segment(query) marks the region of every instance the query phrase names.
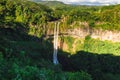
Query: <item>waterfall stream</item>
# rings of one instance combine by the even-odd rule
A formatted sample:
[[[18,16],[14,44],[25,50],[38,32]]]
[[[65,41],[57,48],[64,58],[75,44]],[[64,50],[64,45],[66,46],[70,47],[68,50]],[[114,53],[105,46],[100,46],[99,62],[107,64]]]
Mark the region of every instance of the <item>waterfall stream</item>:
[[[53,58],[53,62],[55,65],[59,63],[58,60],[57,56],[58,50],[58,40],[59,28],[59,24],[61,23],[57,22],[59,23],[55,23],[54,32],[54,47]]]

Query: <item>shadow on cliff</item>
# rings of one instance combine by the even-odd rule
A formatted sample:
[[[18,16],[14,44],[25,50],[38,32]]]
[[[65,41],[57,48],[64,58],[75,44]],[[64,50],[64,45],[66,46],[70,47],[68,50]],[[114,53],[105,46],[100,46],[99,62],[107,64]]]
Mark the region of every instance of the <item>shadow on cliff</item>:
[[[105,73],[120,74],[120,56],[115,56],[111,54],[101,54],[93,53],[82,51],[78,51],[77,53],[73,55],[69,55],[69,53],[63,52],[59,52],[59,58],[58,58],[61,65],[62,65],[62,69],[66,71],[80,71],[82,70],[87,72],[91,74],[93,75],[91,76],[93,76],[95,80],[102,80],[101,76],[102,77],[104,76],[104,72]]]
[[[44,37],[37,38],[39,37],[33,36],[28,34],[29,28],[28,26],[27,28],[27,25],[20,23],[17,22],[13,24],[11,22],[11,26],[10,24],[6,24],[1,27],[0,25],[0,52],[2,52],[5,58],[9,58],[14,56],[15,57],[19,57],[21,53],[24,53],[26,57],[30,57],[34,60],[36,61],[42,58],[45,59],[52,60],[52,55],[51,55],[53,48],[50,46],[52,46],[52,42],[51,44],[50,40],[44,40]]]

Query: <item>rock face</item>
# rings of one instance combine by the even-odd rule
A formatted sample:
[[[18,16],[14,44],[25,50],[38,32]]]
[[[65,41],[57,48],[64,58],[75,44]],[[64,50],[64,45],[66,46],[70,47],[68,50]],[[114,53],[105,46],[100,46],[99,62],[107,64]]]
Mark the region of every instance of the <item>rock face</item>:
[[[97,39],[97,38],[103,41],[106,40],[108,40],[114,42],[120,42],[120,31],[112,31],[104,30],[98,29],[100,30],[96,29],[82,28],[78,28],[76,29],[72,29],[67,31],[68,34],[74,36],[75,37],[84,38],[88,35],[90,35],[91,38]]]
[[[68,35],[74,37],[80,38],[84,38],[88,35],[90,35],[91,38],[98,39],[103,40],[101,41],[108,40],[114,42],[120,42],[120,31],[111,31],[107,30],[97,29],[90,28],[90,27],[87,22],[80,22],[79,25],[80,26],[78,29],[78,27],[74,29],[69,29],[64,31],[60,30],[60,34],[58,35],[62,35],[67,36]],[[55,33],[54,32],[52,28],[51,26],[48,30],[47,26],[48,27],[47,25],[45,29],[47,30],[45,31],[47,36],[48,36],[52,35],[51,36]],[[98,24],[103,24],[101,23],[95,23]],[[74,26],[73,24],[72,26]]]

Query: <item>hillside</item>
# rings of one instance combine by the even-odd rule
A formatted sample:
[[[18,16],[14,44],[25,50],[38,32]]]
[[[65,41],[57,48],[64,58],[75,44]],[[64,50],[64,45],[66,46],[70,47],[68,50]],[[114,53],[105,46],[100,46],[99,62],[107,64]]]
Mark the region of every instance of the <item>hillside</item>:
[[[0,0],[0,66],[0,80],[120,80],[120,43],[119,39],[120,23],[120,5],[100,6],[81,6],[67,5],[61,2],[53,1],[49,2],[49,1],[40,2],[37,0],[31,1],[24,0],[26,1],[18,0]],[[60,21],[58,39],[58,56],[59,64],[53,64],[53,42],[54,26]]]
[[[51,7],[57,7],[64,6],[68,6],[62,2],[56,1],[40,1],[42,2],[38,2],[38,3]]]

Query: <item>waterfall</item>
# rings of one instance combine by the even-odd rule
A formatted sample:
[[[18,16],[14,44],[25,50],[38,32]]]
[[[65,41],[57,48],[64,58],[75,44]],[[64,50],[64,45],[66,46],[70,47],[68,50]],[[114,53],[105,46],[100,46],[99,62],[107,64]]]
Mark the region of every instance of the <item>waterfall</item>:
[[[54,32],[54,47],[53,58],[53,62],[55,65],[59,63],[57,58],[58,46],[58,39],[59,27],[59,23],[60,25],[59,21],[57,25],[57,23],[55,23]]]

